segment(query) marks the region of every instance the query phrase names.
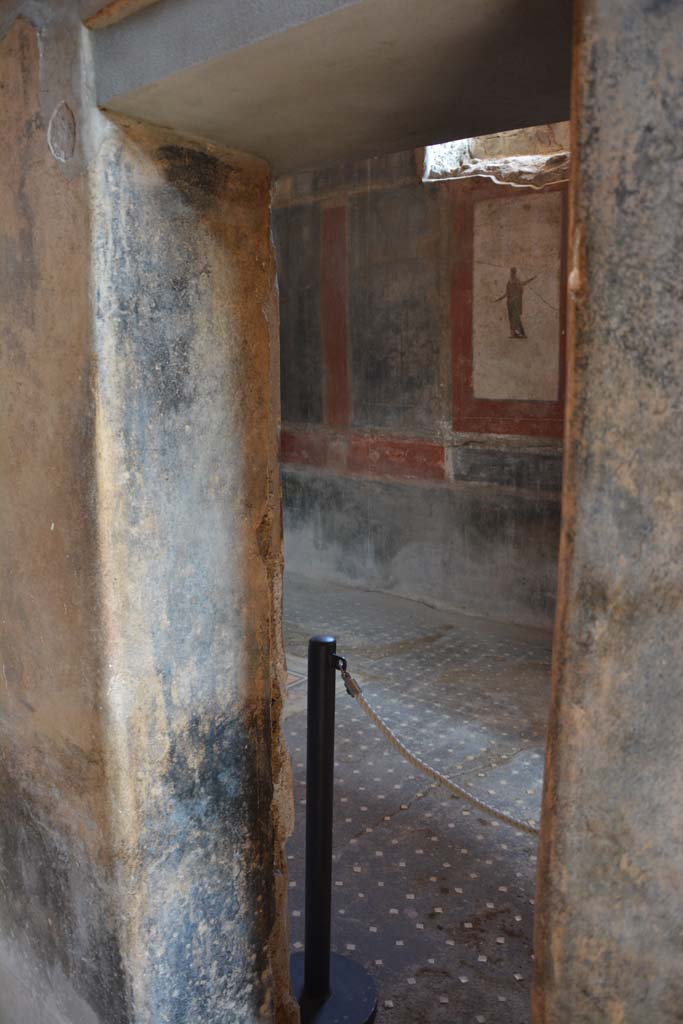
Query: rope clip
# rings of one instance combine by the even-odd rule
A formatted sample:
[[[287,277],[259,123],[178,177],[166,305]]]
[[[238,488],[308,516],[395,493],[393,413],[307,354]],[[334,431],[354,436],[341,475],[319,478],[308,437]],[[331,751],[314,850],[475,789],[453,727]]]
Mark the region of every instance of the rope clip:
[[[347,660],[336,653],[332,655],[332,662],[335,669],[340,671],[346,688],[347,694],[356,699],[362,691],[359,685],[347,670]]]
[[[347,660],[342,656],[338,654],[334,653],[332,656],[332,663],[334,668],[342,673],[342,675],[347,672]]]

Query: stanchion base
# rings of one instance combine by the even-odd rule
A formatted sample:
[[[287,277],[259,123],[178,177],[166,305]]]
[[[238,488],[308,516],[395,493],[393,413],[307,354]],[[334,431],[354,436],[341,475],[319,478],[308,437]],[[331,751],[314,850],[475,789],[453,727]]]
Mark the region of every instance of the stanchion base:
[[[333,953],[330,959],[330,972],[331,994],[324,1000],[315,1000],[303,995],[304,981],[304,953],[298,953],[291,956],[290,965],[293,992],[301,1008],[301,1024],[373,1024],[377,1011],[377,991],[374,981],[361,966],[349,958]]]

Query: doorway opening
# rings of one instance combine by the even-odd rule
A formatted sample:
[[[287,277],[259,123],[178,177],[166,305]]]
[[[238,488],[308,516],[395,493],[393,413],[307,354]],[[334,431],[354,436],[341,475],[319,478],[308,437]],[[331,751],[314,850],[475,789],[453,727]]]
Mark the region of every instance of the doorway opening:
[[[537,825],[539,820],[559,535],[564,381],[567,125],[553,125],[376,158],[282,178],[276,185],[273,213],[281,303],[282,455],[286,565],[284,615],[290,689],[284,724],[294,769],[297,824],[288,848],[291,950],[302,949],[305,786],[305,653],[309,635],[331,632],[369,698],[401,739],[431,766],[500,810]],[[529,1021],[536,840],[482,814],[423,777],[391,749],[340,684],[337,709],[333,947],[363,963],[378,981],[380,1022]]]

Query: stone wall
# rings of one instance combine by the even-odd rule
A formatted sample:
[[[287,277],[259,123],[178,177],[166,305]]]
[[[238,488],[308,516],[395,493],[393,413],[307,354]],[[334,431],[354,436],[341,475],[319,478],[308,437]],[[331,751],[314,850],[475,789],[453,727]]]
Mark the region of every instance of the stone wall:
[[[422,182],[417,170],[421,155],[409,152],[280,179],[276,188],[274,218],[281,305],[282,453],[287,567],[309,575],[401,594],[479,614],[544,626],[553,620],[559,530],[564,372],[564,260],[566,185],[558,182],[543,190],[497,185],[485,180]],[[505,293],[512,263],[518,263],[525,288],[522,318],[527,336],[511,337]]]
[[[128,1020],[121,936],[119,932],[108,820],[105,740],[102,729],[103,621],[97,572],[96,413],[92,395],[94,356],[91,346],[88,187],[82,143],[80,97],[73,89],[72,74],[79,53],[73,37],[67,34],[58,60],[55,56],[57,24],[50,19],[39,28],[21,18],[12,22],[0,40],[1,126],[6,151],[2,163],[2,319],[0,437],[2,444],[1,553],[0,820],[0,1020],[12,1022],[66,1020],[81,1024],[105,1019],[118,1024]]]
[[[0,1018],[4,1024],[164,1024],[179,1021],[286,1021],[291,1019],[284,916],[286,874],[282,847],[288,812],[287,770],[280,739],[280,508],[277,457],[278,318],[269,219],[270,173],[261,161],[104,116],[93,106],[87,39],[72,3],[16,3],[0,24],[0,125],[5,146],[1,169],[0,532]]]
[[[683,4],[645,0],[584,0],[576,5],[573,118],[575,163],[572,190],[568,426],[559,594],[539,865],[535,949],[534,1021],[538,1024],[673,1024],[681,1020],[683,1004],[683,848],[679,839],[683,821],[683,730],[681,671],[683,660],[683,499],[681,394],[683,281],[680,274],[683,228]]]

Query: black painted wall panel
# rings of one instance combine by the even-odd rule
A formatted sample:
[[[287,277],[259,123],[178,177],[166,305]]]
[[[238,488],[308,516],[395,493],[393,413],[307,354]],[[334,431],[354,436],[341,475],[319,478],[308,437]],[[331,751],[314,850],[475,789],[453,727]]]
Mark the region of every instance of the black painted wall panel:
[[[356,427],[423,433],[432,431],[439,421],[440,373],[440,352],[449,301],[444,243],[450,233],[444,224],[440,191],[421,184],[354,195],[349,201],[349,327],[352,371],[353,423]]]
[[[320,208],[316,203],[273,210],[273,231],[277,256],[280,303],[282,418],[286,423],[321,424],[323,417],[323,366],[320,309]]]
[[[550,448],[524,449],[510,444],[497,446],[478,444],[468,444],[453,448],[451,452],[452,475],[454,480],[482,484],[491,484],[518,488],[533,491],[560,494],[562,485],[562,453],[559,447]]]

